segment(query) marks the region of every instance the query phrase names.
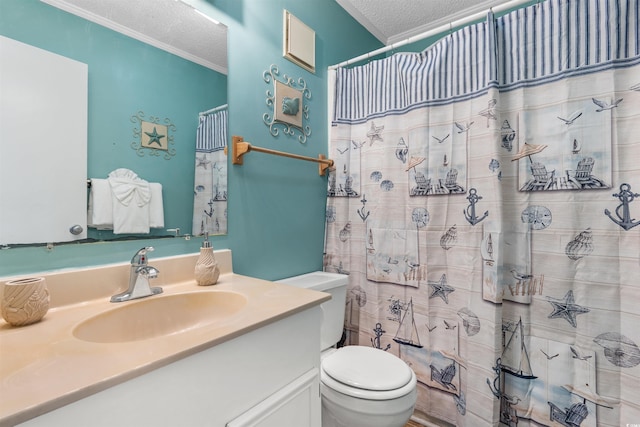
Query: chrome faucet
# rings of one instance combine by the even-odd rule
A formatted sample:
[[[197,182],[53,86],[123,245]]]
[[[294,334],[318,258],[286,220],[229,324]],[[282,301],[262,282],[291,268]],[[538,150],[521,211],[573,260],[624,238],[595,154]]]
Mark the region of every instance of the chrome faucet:
[[[128,290],[119,294],[115,295],[111,297],[111,302],[121,302],[139,298],[142,298],[162,293],[163,291],[161,287],[151,287],[149,283],[149,279],[156,278],[159,272],[155,267],[148,265],[147,253],[155,249],[151,247],[144,247],[137,251],[131,260],[129,283]]]

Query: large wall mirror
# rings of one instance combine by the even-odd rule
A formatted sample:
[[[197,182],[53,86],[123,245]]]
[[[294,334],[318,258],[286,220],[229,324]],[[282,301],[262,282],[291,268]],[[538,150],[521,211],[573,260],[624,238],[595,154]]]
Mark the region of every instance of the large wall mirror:
[[[94,0],[1,0],[0,5],[0,36],[86,65],[88,72],[86,110],[86,154],[79,149],[67,155],[64,161],[49,159],[49,152],[28,143],[28,128],[14,145],[24,152],[25,164],[15,164],[17,170],[33,174],[42,173],[33,184],[25,185],[20,179],[3,183],[4,187],[21,188],[24,202],[34,206],[40,218],[57,216],[62,197],[49,197],[43,206],[38,206],[38,182],[80,163],[86,167],[86,176],[80,185],[76,181],[58,185],[60,192],[80,192],[83,199],[88,201],[90,180],[106,179],[115,171],[128,170],[147,182],[160,184],[162,188],[163,210],[162,227],[151,227],[148,233],[116,232],[108,227],[87,227],[85,232],[67,240],[82,242],[198,234],[206,229],[211,234],[226,234],[226,161],[219,141],[201,144],[204,118],[226,115],[227,93],[227,27],[216,20],[221,14],[204,0],[111,0],[98,2]],[[46,133],[61,137],[54,147],[64,147],[66,127],[42,121],[43,112],[32,113],[27,126],[35,128],[46,123]],[[14,239],[0,244],[4,248],[29,244],[58,243],[58,239],[36,232],[38,238]],[[11,228],[32,230],[39,221],[35,219],[17,218]],[[58,95],[53,108],[64,108],[64,95]],[[39,168],[30,168],[29,159],[40,158]],[[19,106],[29,109],[29,102]]]

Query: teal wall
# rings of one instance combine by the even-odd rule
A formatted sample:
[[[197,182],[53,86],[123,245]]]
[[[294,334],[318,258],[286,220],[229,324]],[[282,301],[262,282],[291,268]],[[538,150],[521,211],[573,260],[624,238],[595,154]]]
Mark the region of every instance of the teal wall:
[[[379,47],[380,43],[332,0],[188,0],[229,26],[229,77],[222,75],[34,0],[1,0],[0,5],[0,34],[89,64],[89,176],[100,177],[118,167],[128,167],[147,180],[162,182],[165,190],[166,227],[192,220],[192,195],[182,190],[193,186],[194,143],[198,112],[226,102],[228,96],[216,89],[226,81],[228,87],[229,135],[240,135],[255,145],[315,157],[320,153],[327,154],[328,138],[326,67]],[[233,251],[234,269],[237,273],[269,279],[276,279],[322,268],[326,183],[326,178],[318,176],[316,164],[250,152],[241,166],[229,165],[229,235],[213,237],[214,249],[229,248]],[[161,239],[130,242],[111,242],[55,246],[50,252],[43,248],[17,248],[0,251],[0,277],[57,269],[127,261],[137,248],[152,244],[156,249],[152,258],[199,251],[199,239]],[[309,105],[312,134],[304,146],[288,135],[271,136],[262,119],[263,114],[271,111],[266,104],[266,92],[273,85],[264,82],[262,75],[274,63],[282,75],[305,79],[312,95]],[[133,126],[129,118],[138,111],[170,119],[177,127],[175,134],[177,155],[168,161],[157,157],[139,157],[131,147]],[[316,74],[309,73],[282,57],[282,9],[286,9],[316,31]],[[206,84],[195,84],[205,78]]]
[[[215,0],[216,7],[227,12],[229,29],[229,102],[230,134],[239,135],[258,146],[313,157],[328,153],[327,82],[327,67],[381,46],[379,42],[366,31],[333,0]],[[326,194],[326,177],[319,177],[317,164],[259,153],[250,153],[244,157],[244,166],[229,166],[229,242],[234,256],[234,270],[242,274],[273,279],[322,269],[324,237]],[[264,82],[262,75],[272,64],[277,66],[281,75],[304,79],[313,96],[309,102],[311,134],[306,144],[300,144],[296,138],[281,134],[273,138],[262,120],[263,113],[272,111],[266,106],[266,91],[273,86]],[[282,57],[283,8],[287,10],[316,32],[316,74],[311,74]]]

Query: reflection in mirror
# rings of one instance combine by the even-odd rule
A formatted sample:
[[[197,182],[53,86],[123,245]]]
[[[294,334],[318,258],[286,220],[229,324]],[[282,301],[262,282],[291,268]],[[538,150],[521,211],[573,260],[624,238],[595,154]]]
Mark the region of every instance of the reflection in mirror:
[[[210,235],[221,234],[226,234],[227,226],[227,159],[224,152],[228,139],[227,105],[226,104],[201,113],[197,132],[196,147],[193,221],[192,234],[197,235],[204,235],[207,231]]]
[[[197,186],[193,184],[197,170],[196,135],[200,120],[199,113],[227,104],[227,83],[226,27],[211,20],[218,12],[204,0],[155,0],[152,6],[146,0],[112,0],[104,2],[89,0],[2,0],[0,7],[0,35],[88,65],[87,150],[87,179],[106,179],[111,172],[123,168],[133,171],[143,180],[161,184],[164,204],[164,227],[151,229],[149,234],[116,234],[111,230],[88,229],[88,238],[76,242],[103,240],[164,237],[194,233],[202,228],[202,218],[192,210]],[[132,123],[131,118],[141,113],[151,122],[156,118],[171,121],[175,156],[140,155],[133,145],[140,144],[134,133],[141,123]],[[226,158],[215,160],[217,174],[209,188],[217,187],[225,197],[215,198],[213,218],[218,214],[225,222],[211,220],[210,234],[226,233],[226,171]],[[38,207],[45,215],[56,215],[56,204]],[[50,174],[67,165],[51,164],[41,172]],[[0,246],[13,246],[24,242],[0,242]],[[83,198],[90,194],[83,178]],[[16,143],[27,151],[29,146],[28,141]],[[31,227],[32,223],[18,223],[15,228]],[[39,152],[28,152],[29,156],[39,156]],[[78,163],[84,159],[69,159]],[[42,243],[52,242],[44,237]],[[197,7],[207,12],[204,16]]]

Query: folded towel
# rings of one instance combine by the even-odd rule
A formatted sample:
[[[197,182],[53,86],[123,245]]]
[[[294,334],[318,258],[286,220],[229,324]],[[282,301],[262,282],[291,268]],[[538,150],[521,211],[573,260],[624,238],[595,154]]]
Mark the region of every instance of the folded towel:
[[[151,193],[150,206],[149,210],[150,212],[149,224],[151,228],[164,228],[164,212],[163,208],[162,187],[161,183],[149,183]]]
[[[133,172],[127,169],[121,168],[110,173],[108,178],[113,196],[123,205],[128,207],[133,201],[139,207],[143,207],[149,203],[151,198],[151,192],[148,182],[140,178]]]
[[[113,211],[111,187],[107,179],[91,179],[91,188],[89,196],[88,217],[88,226],[93,228],[102,229],[113,229]]]
[[[151,191],[148,182],[138,177],[134,172],[127,169],[121,168],[110,173],[108,179],[111,189],[112,194],[114,234],[137,233],[149,233],[150,223],[150,209]]]
[[[108,179],[92,179],[88,210],[88,227],[104,230],[114,230],[114,234],[135,233],[149,233],[149,228],[164,228],[164,215],[162,191],[162,185],[158,183],[150,183],[140,178],[132,170],[121,168],[110,173]]]

